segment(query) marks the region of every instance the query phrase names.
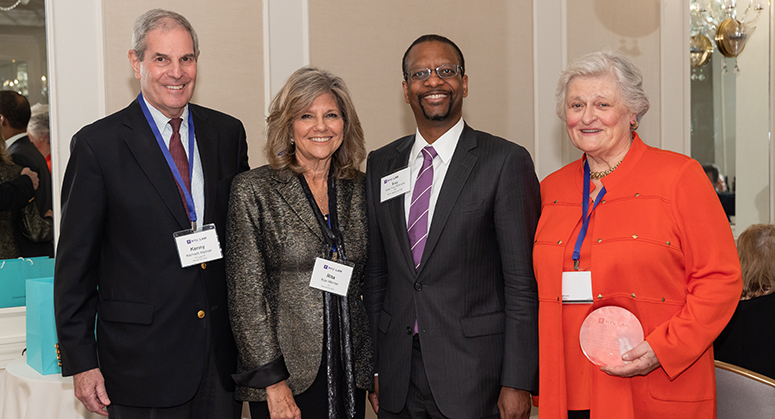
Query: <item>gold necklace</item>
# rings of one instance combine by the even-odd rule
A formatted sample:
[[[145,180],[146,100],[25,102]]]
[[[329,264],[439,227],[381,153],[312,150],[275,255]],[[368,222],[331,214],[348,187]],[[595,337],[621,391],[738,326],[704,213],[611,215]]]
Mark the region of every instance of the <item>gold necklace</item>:
[[[604,171],[596,172],[590,172],[590,178],[596,180],[602,179],[603,178],[611,173],[620,165],[623,160],[623,157],[618,163],[612,167]]]

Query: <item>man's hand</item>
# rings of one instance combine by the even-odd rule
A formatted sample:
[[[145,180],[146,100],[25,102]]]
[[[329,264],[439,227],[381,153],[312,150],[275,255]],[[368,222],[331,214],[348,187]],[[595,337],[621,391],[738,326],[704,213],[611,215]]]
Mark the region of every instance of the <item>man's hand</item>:
[[[600,367],[600,369],[610,375],[624,377],[631,377],[637,375],[646,375],[661,365],[648,341],[644,341],[631,350],[622,355],[622,359],[630,362],[622,366],[613,367],[607,366]]]
[[[375,413],[378,413],[379,409],[379,391],[378,376],[374,376],[374,391],[368,394],[368,398]]]
[[[528,419],[531,412],[531,396],[529,392],[509,387],[501,387],[501,390],[497,405],[500,412],[501,419]]]
[[[105,408],[111,403],[106,392],[103,376],[98,368],[94,368],[77,374],[73,376],[75,397],[91,412],[104,416],[109,416]]]
[[[38,174],[27,167],[26,167],[22,169],[21,174],[22,176],[25,175],[29,177],[32,181],[33,185],[33,189],[37,190],[37,189],[39,185],[39,179]]]
[[[268,407],[271,419],[301,419],[301,414],[300,410],[296,404],[291,391],[284,380],[283,380],[266,388]]]

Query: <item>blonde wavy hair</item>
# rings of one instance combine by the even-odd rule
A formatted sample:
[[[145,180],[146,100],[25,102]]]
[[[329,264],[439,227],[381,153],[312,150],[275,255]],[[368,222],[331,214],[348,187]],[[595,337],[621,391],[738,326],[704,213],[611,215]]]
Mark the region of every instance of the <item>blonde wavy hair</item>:
[[[332,155],[332,163],[335,177],[341,179],[351,179],[357,176],[361,164],[366,157],[364,134],[348,89],[342,79],[328,71],[308,66],[299,69],[293,73],[271,102],[267,121],[265,154],[270,166],[275,169],[288,169],[299,175],[304,171],[295,156],[295,146],[291,141],[293,134],[293,123],[302,113],[306,112],[318,96],[329,93],[335,98],[344,122],[342,145]]]

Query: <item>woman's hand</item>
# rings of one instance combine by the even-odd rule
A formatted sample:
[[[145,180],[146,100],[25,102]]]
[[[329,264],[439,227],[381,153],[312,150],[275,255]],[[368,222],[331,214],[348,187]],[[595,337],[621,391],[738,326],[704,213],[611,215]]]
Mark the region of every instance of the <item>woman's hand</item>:
[[[33,189],[36,191],[39,185],[39,178],[37,173],[32,171],[30,168],[26,167],[21,170],[21,175],[25,175],[29,177],[31,180],[33,184]]]
[[[268,407],[271,419],[301,419],[301,413],[295,402],[291,391],[284,380],[283,380],[266,388]]]
[[[369,392],[368,399],[375,413],[378,413],[379,409],[379,391],[378,376],[374,376],[374,383],[375,387],[373,392]]]
[[[622,366],[615,367],[605,366],[599,368],[610,375],[624,377],[631,377],[637,375],[646,375],[661,365],[649,343],[645,340],[634,348],[622,355],[622,359],[630,362]]]

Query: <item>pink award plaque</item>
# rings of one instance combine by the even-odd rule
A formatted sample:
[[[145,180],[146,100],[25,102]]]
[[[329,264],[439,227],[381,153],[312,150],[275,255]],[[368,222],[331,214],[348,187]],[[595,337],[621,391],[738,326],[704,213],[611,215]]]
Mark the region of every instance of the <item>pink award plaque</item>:
[[[632,349],[644,340],[643,329],[638,319],[629,311],[623,308],[615,306],[606,306],[597,309],[588,315],[582,324],[579,337],[581,348],[586,357],[594,364],[602,366],[621,366],[626,363],[621,359],[621,355]]]

